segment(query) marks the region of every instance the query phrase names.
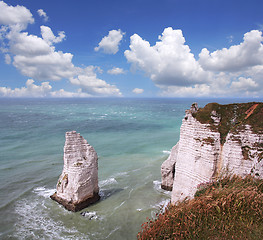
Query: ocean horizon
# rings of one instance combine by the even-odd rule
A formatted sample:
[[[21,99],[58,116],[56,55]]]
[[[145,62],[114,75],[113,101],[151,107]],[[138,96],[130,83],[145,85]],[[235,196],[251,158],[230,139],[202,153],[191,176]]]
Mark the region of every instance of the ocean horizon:
[[[0,98],[0,214],[0,239],[115,239],[136,239],[136,235],[147,218],[152,218],[170,202],[170,193],[161,189],[161,164],[168,158],[171,148],[179,141],[180,129],[185,110],[190,108],[192,102],[197,102],[200,108],[211,102],[217,102],[223,104],[256,101],[262,101],[262,99],[237,98],[233,99],[219,98],[85,98],[70,98],[66,99],[52,98]],[[77,131],[92,145],[98,154],[99,172],[100,201],[77,213],[69,212],[49,197],[55,192],[56,184],[63,167],[63,149],[65,141],[65,132],[73,130]]]

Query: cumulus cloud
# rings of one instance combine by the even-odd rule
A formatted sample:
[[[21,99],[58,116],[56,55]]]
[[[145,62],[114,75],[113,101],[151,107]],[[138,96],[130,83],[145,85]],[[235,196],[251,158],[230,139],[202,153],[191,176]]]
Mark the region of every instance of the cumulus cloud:
[[[107,71],[108,74],[115,75],[124,74],[125,73],[123,69],[121,68],[115,67]]]
[[[188,45],[185,45],[185,38],[184,38],[181,30],[174,30],[170,27],[167,27],[159,37],[159,41],[152,47],[148,41],[142,39],[139,35],[135,34],[130,38],[130,50],[126,50],[125,53],[127,60],[135,66],[144,71],[152,80],[155,84],[162,85],[180,86],[189,85],[206,82],[209,78],[209,74],[202,69],[200,65],[195,59]]]
[[[215,71],[234,72],[244,70],[250,67],[263,64],[263,46],[261,42],[263,41],[262,32],[256,30],[252,30],[244,35],[243,42],[238,45],[234,45],[229,48],[224,48],[221,50],[217,50],[211,53],[204,47],[199,55],[199,62],[205,70]]]
[[[24,75],[28,77],[40,80],[59,80],[63,78],[73,77],[77,70],[72,63],[73,54],[69,53],[64,53],[61,51],[56,51],[53,44],[61,42],[65,37],[64,32],[59,32],[58,36],[55,36],[50,28],[45,26],[41,26],[41,30],[42,38],[35,35],[27,34],[29,33],[23,31],[27,24],[35,22],[32,15],[28,9],[22,6],[9,6],[1,0],[0,5],[0,24],[4,24],[1,28],[0,34],[1,46],[1,51],[10,57],[5,57],[6,63],[11,63],[11,56],[13,59],[13,65]]]
[[[221,73],[214,76],[213,82],[206,84],[197,84],[190,86],[184,86],[180,87],[176,86],[158,86],[162,90],[160,94],[161,96],[170,97],[190,97],[188,96],[203,97],[250,97],[248,96],[258,97],[262,95],[262,85],[260,88],[259,84],[250,78],[239,77],[229,76],[229,74]]]
[[[64,31],[60,31],[58,34],[58,37],[55,36],[50,28],[46,26],[41,26],[40,29],[41,29],[41,33],[43,40],[47,42],[50,45],[54,44],[52,43],[57,43],[61,42],[65,39],[66,35],[65,37],[65,33]]]
[[[6,87],[0,87],[0,97],[10,97],[14,98],[21,97],[33,97],[39,98],[46,97],[61,98],[82,97],[91,97],[91,95],[83,92],[82,92],[80,88],[77,92],[72,92],[66,91],[63,89],[61,89],[57,91],[52,91],[52,87],[49,82],[42,82],[40,86],[35,84],[33,79],[28,79],[25,87],[17,88],[13,89]]]
[[[253,91],[257,90],[258,86],[258,85],[253,79],[249,78],[240,77],[239,76],[238,81],[233,81],[231,84],[231,88],[237,91],[243,90],[241,91]]]
[[[166,97],[187,97],[191,96],[200,97],[205,97],[210,96],[211,92],[211,87],[207,84],[195,84],[192,86],[159,86],[162,91],[160,94],[161,96]]]
[[[171,28],[166,28],[155,45],[151,46],[149,42],[142,39],[139,35],[135,34],[130,38],[130,49],[125,51],[126,59],[131,63],[133,68],[137,68],[146,73],[160,90],[160,95],[170,97],[187,97],[191,96],[206,97],[210,96],[225,97],[246,97],[250,94],[253,96],[262,96],[263,92],[263,84],[262,80],[263,72],[263,59],[262,32],[255,30],[246,33],[242,42],[238,45],[234,45],[227,49],[218,50],[211,53],[206,49],[203,49],[199,55],[199,59],[197,61],[186,43],[181,30],[174,30]]]
[[[21,29],[22,29],[26,28],[29,23],[34,23],[34,21],[33,17],[31,13],[28,9],[23,6],[18,6],[20,5],[15,6],[15,7],[7,5],[5,2],[1,1],[0,2],[0,24],[4,25],[8,25],[12,26],[16,25]]]
[[[136,94],[142,94],[144,91],[144,89],[136,88],[135,89],[134,88],[132,92]]]
[[[96,51],[98,51],[102,49],[105,52],[103,53],[111,54],[115,54],[118,52],[120,43],[123,38],[124,34],[120,29],[118,30],[111,30],[107,36],[103,37],[98,46],[93,49]]]
[[[0,87],[0,96],[5,97],[46,97],[50,92],[52,88],[49,84],[49,82],[42,82],[40,86],[38,86],[34,84],[34,80],[30,79],[28,79],[26,83],[26,87],[18,88],[13,89],[5,87]]]
[[[38,13],[40,17],[43,17],[44,21],[47,22],[49,18],[48,17],[46,13],[46,11],[45,13],[43,9],[38,9],[37,13]]]
[[[10,47],[9,51],[14,57],[13,65],[24,75],[33,78],[40,80],[59,80],[63,78],[68,78],[74,75],[76,70],[72,62],[73,55],[70,53],[64,53],[61,51],[56,51],[54,47],[50,46],[52,39],[48,38],[47,39],[43,39],[34,35],[30,35],[25,32],[15,32],[11,31],[8,35],[9,43]]]
[[[79,86],[82,90],[82,91],[92,95],[99,96],[122,96],[122,94],[118,88],[114,85],[111,85],[107,83],[103,80],[98,78],[96,72],[96,67],[92,66],[89,66],[79,75],[75,78],[71,78],[70,81],[73,84]]]
[[[31,80],[27,82],[26,87],[13,89],[1,87],[1,95],[6,94],[12,96],[36,96],[40,97],[44,96],[57,97],[78,97],[101,96],[122,96],[121,92],[116,86],[108,84],[107,82],[97,77],[95,70],[99,73],[103,72],[100,68],[91,66],[84,69],[73,65],[72,61],[73,55],[70,53],[65,53],[61,51],[56,51],[54,44],[57,44],[65,39],[65,33],[61,30],[56,37],[50,27],[44,26],[40,26],[41,37],[29,33],[24,31],[28,23],[35,22],[29,10],[24,7],[19,6],[13,7],[6,4],[0,0],[0,13],[3,11],[2,15],[0,14],[0,24],[4,24],[0,29],[0,38],[1,44],[0,49],[5,55],[5,63],[12,64],[25,76],[38,80],[53,80],[70,79],[71,83],[80,87],[77,93],[68,92],[63,89],[52,92],[49,82],[45,82],[40,86],[35,85]],[[100,47],[107,51],[112,51],[115,53],[118,48],[119,43],[123,36],[122,30],[114,30],[109,32],[109,35],[102,40]],[[45,17],[44,11],[40,10],[38,12],[41,16]],[[121,69],[115,69],[115,73],[121,72]]]

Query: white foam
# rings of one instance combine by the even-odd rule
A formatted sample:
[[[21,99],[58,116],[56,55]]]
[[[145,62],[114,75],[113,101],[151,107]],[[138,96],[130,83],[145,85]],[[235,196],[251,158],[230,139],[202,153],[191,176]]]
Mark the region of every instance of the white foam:
[[[113,177],[118,177],[128,175],[128,173],[126,172],[120,172],[118,173],[113,175]]]
[[[154,220],[155,219],[157,214],[162,213],[164,212],[170,202],[170,199],[165,199],[155,205],[154,206],[150,206],[156,210],[151,211],[151,216]]]
[[[114,177],[110,177],[112,178],[109,178],[105,180],[100,181],[99,184],[100,187],[103,187],[107,185],[116,184],[117,182],[115,178]]]
[[[154,181],[153,182],[153,186],[156,191],[160,193],[164,193],[165,195],[169,195],[170,196],[171,195],[171,191],[167,191],[161,188],[161,181],[157,180],[156,180]]]
[[[112,234],[122,228],[118,226],[114,229],[113,229],[105,239],[108,239]]]
[[[120,205],[114,208],[114,211],[122,206],[126,201],[123,201]]]
[[[47,198],[48,198],[57,191],[55,190],[57,189],[47,189],[44,187],[36,187],[38,188],[34,188],[33,192],[40,196]]]
[[[34,198],[32,199],[24,199],[17,202],[15,206],[15,212],[17,215],[17,220],[15,225],[14,237],[18,239],[53,239],[64,240],[66,234],[67,238],[65,239],[88,239],[88,237],[80,232],[74,228],[69,228],[64,226],[63,222],[58,220],[54,220],[50,214],[49,207],[45,206],[46,199],[40,199]],[[40,190],[40,188],[37,189]]]
[[[98,218],[98,216],[96,212],[94,211],[90,212],[86,211],[84,212],[82,212],[81,215],[88,218],[90,220],[97,220]]]
[[[165,154],[169,155],[171,152],[172,151],[165,150],[161,151]]]

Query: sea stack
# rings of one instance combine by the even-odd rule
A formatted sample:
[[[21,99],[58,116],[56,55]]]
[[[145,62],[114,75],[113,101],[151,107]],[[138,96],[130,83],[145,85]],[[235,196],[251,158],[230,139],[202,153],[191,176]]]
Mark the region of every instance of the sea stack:
[[[222,105],[215,103],[208,104],[203,108],[199,108],[195,102],[188,111],[186,110],[180,131],[180,140],[172,150],[170,156],[162,165],[161,171],[162,175],[162,188],[166,190],[172,190],[171,202],[174,204],[178,201],[182,201],[187,198],[189,199],[193,198],[200,185],[216,180],[227,175],[238,175],[244,177],[248,175],[263,179],[263,103],[257,102],[246,103]]]
[[[64,149],[64,165],[62,173],[58,181],[56,188],[57,191],[50,198],[54,200],[63,205],[66,209],[74,212],[79,211],[100,199],[99,195],[98,178],[98,157],[96,152],[92,146],[78,133],[77,134],[75,130],[70,132],[66,132],[66,139]]]

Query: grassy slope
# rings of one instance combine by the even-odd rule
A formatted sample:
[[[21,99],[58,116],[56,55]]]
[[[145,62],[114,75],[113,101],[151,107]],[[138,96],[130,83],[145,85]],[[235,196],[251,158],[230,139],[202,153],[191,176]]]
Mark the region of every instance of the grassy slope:
[[[231,178],[227,177],[211,184],[207,186],[203,186],[196,194],[195,199],[181,203],[176,206],[169,206],[164,213],[158,215],[156,220],[150,220],[142,225],[142,230],[138,234],[138,239],[227,239],[262,239],[263,235],[263,180],[255,179],[249,176],[244,179],[236,176]]]

